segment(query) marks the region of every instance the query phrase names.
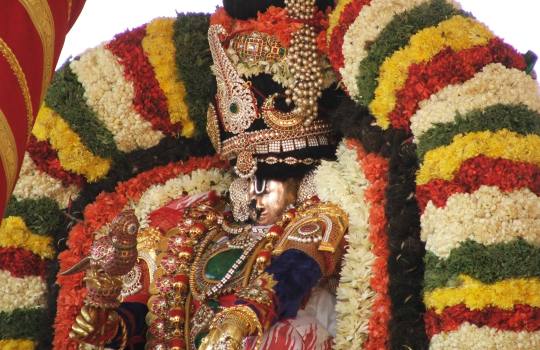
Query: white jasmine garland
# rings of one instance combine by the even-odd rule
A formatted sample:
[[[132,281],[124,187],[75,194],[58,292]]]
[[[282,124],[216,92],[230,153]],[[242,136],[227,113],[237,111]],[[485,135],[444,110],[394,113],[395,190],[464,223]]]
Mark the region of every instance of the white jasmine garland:
[[[503,242],[507,242],[519,237],[536,246],[540,246],[540,198],[528,189],[522,189],[511,192],[502,192],[498,187],[482,186],[473,194],[459,193],[453,195],[448,199],[445,207],[436,208],[430,200],[421,218],[421,239],[426,242],[426,249],[441,257],[445,258],[464,241],[469,239],[484,244],[493,244]]]
[[[175,178],[169,179],[166,183],[152,186],[146,190],[135,207],[135,212],[142,229],[147,228],[149,224],[148,219],[148,215],[155,210],[182,196],[182,191],[192,195],[212,190],[214,190],[219,194],[224,194],[228,189],[232,179],[230,174],[221,170],[215,169],[211,169],[207,170],[197,169],[188,174],[181,174]]]
[[[46,197],[50,198],[56,201],[61,209],[66,209],[71,199],[74,200],[79,196],[79,188],[74,185],[64,186],[61,181],[38,169],[34,162],[26,152],[24,156],[20,174],[13,192],[14,196],[20,199],[26,198],[35,199]]]
[[[348,248],[343,258],[343,266],[337,291],[337,332],[334,349],[339,350],[357,349],[361,348],[368,335],[368,325],[375,296],[375,292],[370,288],[370,281],[372,277],[372,268],[375,258],[371,251],[372,245],[368,238],[369,230],[369,205],[364,199],[364,192],[369,185],[357,160],[356,150],[347,148],[342,142],[337,151],[337,162],[324,161],[316,170],[314,180],[319,198],[324,201],[329,201],[339,205],[349,216],[349,229],[347,237]]]
[[[24,309],[42,307],[46,306],[45,296],[46,288],[46,284],[40,276],[29,276],[21,278],[13,277],[8,271],[0,270],[0,312],[11,312],[17,309]]]
[[[434,335],[430,343],[430,350],[503,350],[531,350],[540,348],[540,331],[530,332],[523,331],[518,332],[498,330],[484,326],[480,327],[464,322],[457,330],[449,332],[445,332]]]
[[[359,93],[357,84],[358,70],[360,62],[368,56],[369,50],[367,43],[375,41],[387,25],[392,21],[394,17],[401,14],[429,1],[430,0],[372,0],[368,5],[364,6],[355,20],[350,26],[344,37],[342,49],[344,60],[344,65],[340,72],[343,78],[343,82],[352,98],[357,99]],[[460,8],[459,4],[453,1],[447,1],[458,9]]]
[[[85,90],[84,95],[89,106],[112,133],[118,149],[124,152],[128,152],[138,149],[146,149],[156,145],[164,136],[161,131],[153,129],[151,123],[143,118],[133,107],[134,91],[133,84],[125,79],[123,68],[111,51],[102,45],[87,51],[81,55],[80,59],[72,61],[70,66]]]
[[[414,137],[414,142],[418,142],[418,138],[437,123],[453,122],[458,113],[462,115],[477,109],[482,109],[497,104],[522,104],[534,111],[540,113],[540,96],[537,82],[524,72],[513,68],[509,69],[498,63],[488,65],[471,79],[461,84],[448,86],[420,103],[417,111],[411,118],[411,127]]]

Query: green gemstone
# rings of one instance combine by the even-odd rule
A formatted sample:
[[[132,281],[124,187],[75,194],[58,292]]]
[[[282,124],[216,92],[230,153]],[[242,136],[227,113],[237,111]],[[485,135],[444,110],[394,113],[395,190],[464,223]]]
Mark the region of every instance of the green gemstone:
[[[214,299],[211,299],[207,301],[207,305],[214,311],[218,311],[220,305],[218,301]]]
[[[230,107],[228,108],[230,108],[230,112],[233,113],[238,113],[238,107],[237,103],[231,103]]]
[[[238,248],[234,249],[229,249],[219,253],[209,259],[205,267],[205,276],[210,280],[221,280],[233,265],[240,257],[242,254],[243,250]],[[240,268],[237,270],[241,270],[241,266]]]
[[[201,344],[203,339],[208,335],[208,332],[201,332],[196,335],[194,340],[195,348],[197,349],[199,348]]]

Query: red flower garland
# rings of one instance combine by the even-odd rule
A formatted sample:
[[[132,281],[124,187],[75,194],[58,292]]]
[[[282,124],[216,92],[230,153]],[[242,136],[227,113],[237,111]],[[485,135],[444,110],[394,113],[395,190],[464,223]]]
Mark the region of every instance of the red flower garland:
[[[61,181],[64,186],[75,185],[80,188],[86,185],[86,178],[63,169],[58,157],[57,151],[53,149],[51,145],[46,141],[39,141],[32,135],[30,135],[28,142],[27,150],[30,157],[33,161],[38,169]]]
[[[426,184],[418,186],[416,193],[419,207],[422,213],[430,199],[436,207],[444,207],[449,197],[456,193],[472,193],[483,185],[499,187],[501,190],[509,192],[515,189],[528,188],[537,195],[540,195],[540,168],[532,164],[521,162],[517,162],[500,158],[490,158],[482,155],[466,160],[462,165],[451,181],[446,180],[436,179]]]
[[[107,48],[118,57],[119,61],[124,67],[124,74],[126,79],[133,82],[135,95],[133,102],[135,110],[142,116],[152,124],[153,128],[160,130],[167,134],[172,135],[179,134],[181,127],[180,123],[171,123],[169,117],[167,99],[160,87],[155,75],[153,68],[148,59],[142,47],[142,41],[146,34],[146,26],[140,27],[123,33],[116,36],[112,41],[107,44]]]
[[[8,271],[14,277],[22,278],[28,276],[38,276],[45,277],[45,274],[47,261],[27,250],[20,248],[0,248],[0,270]]]
[[[518,331],[524,331],[531,332],[540,330],[540,308],[519,304],[514,306],[514,310],[505,310],[495,307],[490,307],[480,310],[469,310],[464,304],[459,304],[445,309],[441,314],[437,314],[434,310],[428,310],[425,315],[426,330],[429,338],[439,333],[452,331],[458,329],[460,325],[466,322],[473,324],[479,327],[486,326],[500,330],[520,332]]]
[[[143,173],[130,180],[121,183],[116,186],[115,193],[102,193],[97,197],[95,202],[86,207],[84,213],[84,222],[78,224],[69,232],[68,245],[69,249],[59,254],[60,269],[64,270],[76,263],[88,254],[92,241],[94,232],[104,225],[112,221],[120,212],[130,200],[138,201],[144,192],[153,185],[162,184],[180,174],[187,174],[197,169],[225,169],[228,165],[217,156],[209,157],[191,158],[184,162],[172,163],[166,166],[158,167]],[[86,292],[83,281],[83,273],[67,276],[58,276],[57,281],[60,287],[55,325],[55,336],[53,344],[55,349],[77,349],[77,343],[68,339],[69,330],[82,305]]]
[[[500,63],[509,68],[515,68],[523,70],[527,67],[523,56],[518,53],[515,49],[498,38],[494,38],[485,46],[478,46],[457,52],[448,47],[439,53],[430,61],[426,63],[414,64],[410,66],[407,80],[401,90],[396,94],[397,102],[395,107],[389,116],[391,123],[394,127],[409,130],[409,119],[416,112],[421,101],[427,99],[433,94],[450,85],[462,83],[470,79],[485,66],[492,63]]]
[[[390,253],[388,248],[387,225],[387,220],[385,211],[387,179],[389,168],[388,160],[374,153],[367,153],[357,139],[349,139],[346,146],[357,151],[357,160],[360,164],[366,177],[370,184],[364,194],[365,200],[370,203],[369,220],[369,239],[372,244],[372,252],[376,258],[372,267],[373,275],[370,282],[371,287],[376,293],[368,328],[369,330],[368,337],[362,348],[366,349],[379,350],[388,348],[388,326],[391,315],[391,301],[388,294],[389,278],[387,264]]]
[[[343,67],[344,63],[344,57],[342,48],[344,40],[344,37],[351,24],[355,21],[363,7],[369,4],[371,0],[353,0],[352,2],[346,5],[339,19],[338,25],[334,27],[330,37],[330,42],[328,43],[328,53],[329,59],[336,72],[339,72],[339,69]]]

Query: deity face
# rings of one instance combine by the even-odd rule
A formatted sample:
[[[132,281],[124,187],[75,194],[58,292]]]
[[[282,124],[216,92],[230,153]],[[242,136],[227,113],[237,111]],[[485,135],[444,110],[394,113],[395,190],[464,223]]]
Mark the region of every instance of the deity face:
[[[275,223],[285,211],[289,205],[293,205],[296,201],[299,184],[299,181],[293,178],[285,180],[276,180],[272,179],[266,180],[260,180],[254,179],[250,181],[249,192],[250,206],[255,210],[252,210],[251,218],[257,225],[270,225]]]

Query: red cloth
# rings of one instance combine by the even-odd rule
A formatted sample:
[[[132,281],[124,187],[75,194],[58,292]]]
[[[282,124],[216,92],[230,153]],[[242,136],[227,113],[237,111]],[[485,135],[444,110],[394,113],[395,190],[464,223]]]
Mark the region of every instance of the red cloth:
[[[22,162],[30,129],[37,114],[40,104],[57,61],[66,35],[83,8],[84,0],[3,0],[0,15],[0,213],[4,212],[5,207]],[[9,162],[10,157],[17,161]]]

